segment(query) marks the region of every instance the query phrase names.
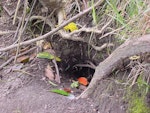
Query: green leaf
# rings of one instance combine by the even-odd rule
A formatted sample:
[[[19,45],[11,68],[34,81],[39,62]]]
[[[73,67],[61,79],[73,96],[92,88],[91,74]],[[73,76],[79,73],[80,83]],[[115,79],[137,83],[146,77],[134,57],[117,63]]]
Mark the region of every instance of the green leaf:
[[[54,93],[55,93],[66,96],[69,96],[69,93],[63,90],[57,89],[52,89],[54,90],[49,90]]]
[[[30,10],[29,6],[27,6],[26,11],[27,15],[29,13],[31,9]]]
[[[77,81],[73,81],[72,85],[71,83],[71,88],[75,88],[79,87],[79,82]]]
[[[126,26],[124,18],[119,12],[118,8],[117,10],[116,0],[115,1],[113,0],[106,0],[106,1],[108,4],[112,9],[115,14],[115,16],[111,16],[109,13],[109,17],[110,16],[116,20],[118,22],[124,26]]]
[[[55,56],[54,59],[59,62],[62,60],[58,57],[56,56]]]
[[[54,59],[54,56],[47,52],[40,52],[42,53],[38,53],[37,56],[39,58],[43,58],[52,59],[50,60]]]
[[[48,52],[40,52],[42,53],[38,53],[37,56],[39,58],[44,58],[52,60],[55,59],[55,60],[60,62],[62,60],[58,57],[53,55]]]

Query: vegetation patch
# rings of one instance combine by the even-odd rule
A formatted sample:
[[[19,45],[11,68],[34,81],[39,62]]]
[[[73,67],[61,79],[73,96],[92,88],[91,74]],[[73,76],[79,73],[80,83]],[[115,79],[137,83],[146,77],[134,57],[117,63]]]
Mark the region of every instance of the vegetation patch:
[[[129,103],[128,109],[128,113],[148,113],[150,110],[150,109],[147,104],[146,101],[146,96],[149,91],[150,87],[142,78],[141,76],[140,76],[137,81],[137,83],[135,87],[133,88],[129,88],[127,97],[129,101],[128,105]]]

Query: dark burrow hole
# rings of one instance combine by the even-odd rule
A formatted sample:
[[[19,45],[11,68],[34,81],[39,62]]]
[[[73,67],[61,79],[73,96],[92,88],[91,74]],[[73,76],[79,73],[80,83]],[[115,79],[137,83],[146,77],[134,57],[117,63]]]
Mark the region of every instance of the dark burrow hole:
[[[75,66],[79,64],[89,65],[91,63],[97,66],[99,62],[103,60],[103,57],[107,56],[106,52],[101,51],[101,52],[96,51],[88,44],[84,42],[79,41],[65,40],[60,40],[59,35],[54,35],[53,37],[48,40],[48,41],[52,42],[52,46],[54,50],[55,50],[57,55],[61,58],[62,61],[58,63],[59,68],[60,72],[61,76],[62,74],[62,79],[76,80],[80,77],[84,77],[88,79],[88,82],[90,82],[92,78],[95,71],[96,70],[89,67],[83,66],[84,67],[79,66]],[[107,42],[110,41],[111,37],[110,40],[108,37],[108,40],[99,40],[102,42],[100,42],[96,40],[92,40],[98,45],[96,46],[101,46],[102,44]],[[87,32],[86,34],[82,34],[88,36]]]
[[[76,57],[78,56],[74,57],[73,57],[69,59],[64,59],[60,64],[59,62],[60,72],[64,74],[63,78],[67,78],[72,80],[76,80],[80,77],[84,77],[88,79],[89,83],[90,82],[92,78],[95,71],[96,70],[89,67],[83,66],[77,66],[81,64],[82,65],[88,65],[88,62],[85,61],[85,59],[80,59],[80,56]],[[65,61],[66,60],[68,61]]]
[[[60,73],[62,74],[62,79],[66,79],[66,78],[70,80],[70,79],[72,80],[76,80],[80,77],[84,77],[88,79],[88,82],[90,82],[92,78],[95,71],[96,70],[86,66],[91,64],[90,63],[94,64],[95,65],[93,60],[89,58],[87,51],[87,44],[79,42],[67,41],[68,42],[63,42],[59,43],[59,45],[57,49],[58,52],[61,52],[59,53],[61,60],[62,58],[62,61],[58,63]],[[78,66],[81,65],[80,64],[85,66]],[[68,44],[65,44],[66,43]],[[56,51],[56,48],[55,49]],[[92,53],[91,54],[92,56]]]
[[[70,64],[66,67],[67,68],[63,70],[63,74],[64,74],[66,79],[66,77],[71,79],[73,80],[76,80],[80,77],[84,77],[88,79],[89,83],[90,82],[92,78],[95,71],[94,69],[87,67],[74,66],[77,64],[82,62],[76,62],[78,63],[73,64],[75,63],[71,64]]]

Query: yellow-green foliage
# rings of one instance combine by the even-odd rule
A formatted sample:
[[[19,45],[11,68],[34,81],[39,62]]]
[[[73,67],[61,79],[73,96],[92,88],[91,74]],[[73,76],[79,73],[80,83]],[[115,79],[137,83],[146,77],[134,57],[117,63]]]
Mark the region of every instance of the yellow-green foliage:
[[[115,19],[117,23],[117,25],[120,24],[124,26],[126,25],[125,22],[124,18],[121,14],[119,9],[117,7],[118,1],[116,0],[106,0],[107,4],[108,4],[107,9],[106,11],[111,11],[112,13],[111,15],[110,12],[109,13],[108,15]]]
[[[129,101],[129,104],[128,113],[149,113],[150,109],[147,105],[145,101],[146,97],[147,92],[148,94],[149,87],[147,83],[143,81],[141,77],[139,77],[137,81],[137,87],[131,90],[130,88],[128,92],[128,97],[127,97]]]
[[[123,28],[117,32],[115,37],[119,38],[119,40],[126,40],[126,38],[133,37],[135,36],[136,37],[143,33],[142,27],[140,22],[142,17],[143,17],[143,12],[148,9],[148,6],[146,2],[142,0],[106,0],[106,5],[105,14],[113,19],[114,19],[114,23],[113,27],[116,29],[117,28]]]
[[[78,29],[77,25],[73,22],[70,23],[63,28],[67,31],[68,31],[72,32],[76,30],[78,30]]]
[[[1,17],[2,8],[1,4],[0,7],[0,15]]]
[[[150,110],[146,105],[145,101],[144,103],[145,98],[143,96],[141,97],[137,95],[139,94],[134,92],[132,96],[130,98],[129,106],[130,104],[129,109],[129,113],[148,113]]]
[[[144,10],[145,5],[143,1],[144,0],[130,0],[126,8],[126,13],[127,11],[128,16],[132,18],[133,17],[139,15],[142,10],[143,8]]]

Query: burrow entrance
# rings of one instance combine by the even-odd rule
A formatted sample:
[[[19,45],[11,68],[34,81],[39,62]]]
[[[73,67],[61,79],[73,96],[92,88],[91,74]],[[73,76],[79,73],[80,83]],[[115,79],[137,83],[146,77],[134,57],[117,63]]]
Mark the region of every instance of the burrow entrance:
[[[96,61],[93,56],[96,54],[93,50],[90,50],[90,48],[87,44],[82,42],[78,42],[66,40],[60,41],[60,44],[55,38],[55,42],[53,39],[53,45],[54,49],[58,55],[59,55],[62,60],[62,61],[58,63],[60,74],[61,74],[65,75],[62,77],[66,77],[71,79],[76,80],[80,77],[85,77],[88,79],[89,83],[92,78],[95,71],[94,66],[97,66]]]
[[[68,59],[68,62],[62,61],[62,63],[60,63],[60,69],[62,69],[62,73],[68,78],[70,78],[74,80],[78,79],[80,77],[86,77],[88,80],[90,82],[92,78],[95,71],[95,69],[90,67],[91,66],[87,66],[91,64],[88,64],[88,60],[86,63],[85,59],[81,59],[78,57],[79,58]]]
[[[107,48],[102,51],[97,51],[95,50],[87,43],[88,41],[85,42],[68,40],[60,38],[60,36],[58,35],[52,35],[54,36],[47,41],[50,41],[51,43],[53,48],[56,53],[61,59],[62,61],[58,63],[60,74],[62,74],[66,77],[75,80],[80,77],[84,77],[88,78],[89,83],[92,78],[95,71],[95,69],[94,68],[109,55],[114,48],[110,47],[111,48]],[[106,38],[108,39],[97,40],[97,39],[94,40],[93,38],[92,42],[96,44],[96,46],[101,47],[104,43],[113,42],[115,39],[111,37]],[[90,36],[90,34],[86,34],[85,38],[89,36]],[[95,37],[99,37],[99,35],[95,35]]]

